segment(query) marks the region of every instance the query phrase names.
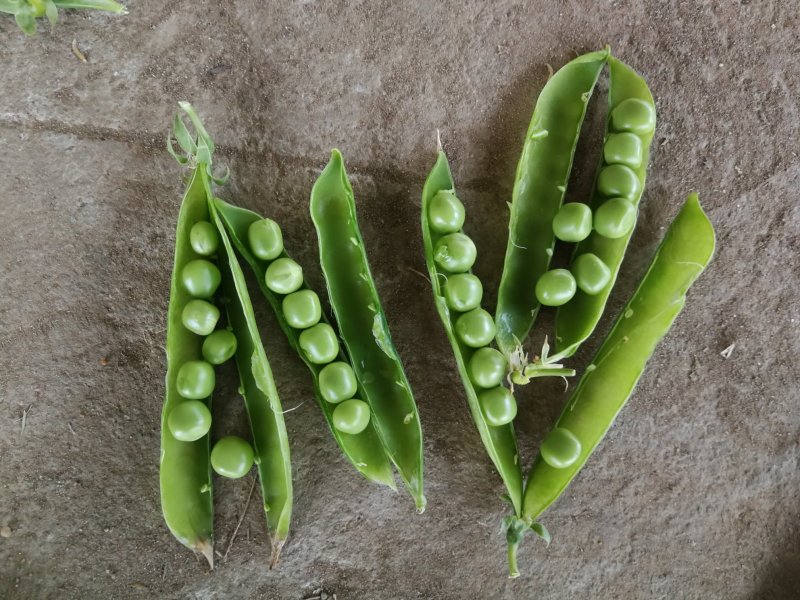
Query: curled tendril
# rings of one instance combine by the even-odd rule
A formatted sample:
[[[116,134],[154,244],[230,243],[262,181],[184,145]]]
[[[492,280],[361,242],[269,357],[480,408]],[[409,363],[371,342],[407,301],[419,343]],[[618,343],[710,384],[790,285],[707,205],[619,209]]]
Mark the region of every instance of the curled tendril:
[[[193,137],[183,120],[182,115],[176,115],[173,121],[172,131],[167,134],[167,150],[178,163],[191,169],[204,165],[206,172],[213,182],[218,185],[223,185],[228,181],[230,174],[230,169],[226,166],[223,174],[219,175],[213,172],[213,154],[215,150],[215,145],[196,112],[189,102],[179,102],[179,106],[186,114],[195,131],[195,136]],[[181,152],[176,151],[173,141],[173,137]]]

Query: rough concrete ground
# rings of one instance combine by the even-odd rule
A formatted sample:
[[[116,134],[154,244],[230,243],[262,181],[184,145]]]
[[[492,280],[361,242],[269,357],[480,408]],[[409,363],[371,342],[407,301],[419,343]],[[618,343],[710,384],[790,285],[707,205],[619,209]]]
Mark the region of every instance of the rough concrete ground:
[[[0,527],[0,598],[22,598],[340,598],[800,598],[800,412],[797,357],[800,352],[800,210],[798,206],[800,115],[800,26],[796,1],[703,2],[670,1],[564,2],[357,2],[168,2],[130,0],[127,18],[65,11],[57,30],[26,40],[7,16],[0,16],[0,203]],[[569,490],[544,516],[555,541],[548,548],[530,538],[521,550],[523,577],[507,580],[499,521],[505,513],[501,485],[474,431],[425,279],[418,222],[419,190],[434,157],[435,130],[440,127],[469,216],[468,230],[479,246],[478,272],[492,291],[499,278],[515,164],[534,102],[552,66],[606,44],[648,78],[660,116],[640,222],[604,327],[625,300],[686,193],[697,189],[718,230],[719,251],[613,429]],[[194,101],[234,175],[223,196],[280,220],[293,250],[320,286],[306,198],[331,146],[342,148],[354,181],[362,230],[397,345],[419,403],[426,438],[427,512],[418,517],[409,498],[367,484],[342,459],[311,397],[310,381],[262,304],[258,313],[284,404],[291,441],[296,498],[292,535],[278,570],[267,571],[268,546],[261,513],[252,505],[228,557],[212,572],[171,538],[160,515],[157,472],[164,365],[163,341],[175,222],[181,191],[179,171],[162,146],[177,99]],[[518,430],[526,464],[566,398],[558,381],[523,391]],[[251,485],[249,479],[216,484],[217,548],[224,553]],[[603,105],[600,93],[577,162],[571,196],[585,195],[596,161]],[[247,431],[232,370],[222,372],[217,432]],[[596,337],[573,362],[582,369],[599,341]],[[69,50],[74,38],[90,59],[83,65]],[[727,361],[718,353],[733,342],[737,346]]]

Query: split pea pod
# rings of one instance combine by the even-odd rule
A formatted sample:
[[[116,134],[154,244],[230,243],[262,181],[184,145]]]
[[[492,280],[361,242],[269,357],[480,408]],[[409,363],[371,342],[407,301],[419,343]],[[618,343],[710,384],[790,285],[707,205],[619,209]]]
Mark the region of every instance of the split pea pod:
[[[609,58],[609,50],[604,50],[583,55],[568,63],[551,77],[540,94],[527,132],[516,174],[512,199],[508,242],[498,296],[496,315],[497,341],[501,351],[510,358],[525,340],[536,318],[540,305],[536,295],[536,283],[549,267],[555,241],[552,223],[562,204],[571,171],[575,150],[589,99],[602,70]]]
[[[357,377],[363,389],[377,433],[386,451],[412,496],[420,513],[425,509],[426,502],[423,490],[423,455],[422,434],[417,408],[400,359],[393,345],[383,309],[370,271],[362,238],[357,221],[353,192],[339,150],[333,150],[330,161],[313,186],[310,202],[310,212],[319,239],[320,261],[334,315]]]
[[[510,570],[513,577],[517,575],[516,556],[517,545],[528,527],[543,527],[535,521],[563,492],[580,470],[606,433],[630,396],[657,344],[666,334],[685,304],[687,291],[712,258],[715,246],[714,229],[701,207],[696,194],[691,194],[666,234],[642,281],[597,352],[571,396],[553,430],[545,439],[528,476],[523,501],[522,519],[513,522],[508,532]]]
[[[609,108],[602,163],[596,179],[590,206],[593,213],[594,231],[575,247],[570,268],[577,280],[577,289],[573,298],[558,308],[555,327],[555,349],[559,358],[570,357],[593,332],[603,313],[633,231],[639,203],[644,191],[650,144],[655,131],[656,113],[652,95],[645,81],[627,65],[613,57],[609,57]],[[592,282],[602,270],[602,284],[595,289]]]
[[[522,494],[522,474],[512,419],[516,412],[516,404],[510,391],[502,385],[506,377],[508,363],[503,354],[489,346],[496,331],[487,312],[480,308],[483,291],[481,281],[470,272],[475,259],[474,246],[461,229],[465,219],[464,207],[456,196],[454,183],[446,155],[440,150],[435,164],[428,176],[423,187],[421,220],[425,258],[431,282],[436,307],[451,345],[471,413],[483,443],[506,487],[508,496],[516,514],[520,514]],[[485,327],[459,326],[470,314],[485,317],[475,321],[489,321]],[[491,334],[475,343],[472,339],[480,337],[484,328]],[[469,330],[477,328],[477,334]],[[465,261],[463,255],[470,255]]]
[[[215,206],[236,249],[249,265],[255,275],[262,293],[271,305],[280,326],[290,344],[308,367],[313,375],[315,396],[333,435],[345,456],[359,472],[372,481],[395,488],[391,465],[376,433],[373,423],[368,423],[358,434],[342,431],[334,424],[334,412],[341,403],[356,396],[363,398],[363,393],[359,392],[352,367],[343,352],[338,351],[334,361],[327,365],[313,361],[302,347],[300,340],[302,332],[320,324],[331,326],[320,306],[318,316],[313,322],[298,323],[295,319],[291,324],[284,308],[284,302],[291,297],[297,298],[296,294],[315,294],[305,284],[302,277],[302,269],[287,253],[277,224],[252,211],[232,205],[220,199],[216,199]],[[274,289],[277,283],[282,283],[281,293],[273,290],[267,283],[267,272],[271,270],[270,283]],[[275,271],[281,271],[284,277],[278,277]],[[292,326],[303,324],[303,328]],[[292,275],[299,272],[296,278]]]
[[[202,389],[200,398],[185,398],[179,390],[178,376],[185,364],[199,366],[203,358],[202,352],[203,338],[185,327],[182,316],[186,306],[195,299],[183,282],[183,273],[193,264],[207,267],[206,271],[211,273],[218,268],[195,251],[190,242],[190,231],[196,223],[209,223],[209,214],[205,188],[201,174],[206,165],[199,165],[194,172],[181,204],[176,230],[176,242],[167,321],[166,348],[167,361],[166,390],[161,423],[160,483],[162,511],[167,525],[174,536],[187,547],[203,554],[213,569],[213,500],[208,427],[202,427],[190,439],[179,440],[169,427],[169,419],[175,410],[189,402],[195,402],[196,413],[205,413],[210,424],[211,395]],[[197,384],[197,375],[189,382],[184,381],[187,374],[184,370],[181,389],[186,392],[189,383]],[[209,368],[202,368],[204,374]]]
[[[289,443],[281,404],[267,357],[260,336],[244,275],[224,226],[214,205],[212,191],[206,177],[206,187],[213,220],[223,243],[227,260],[222,261],[222,281],[227,300],[226,306],[229,322],[237,338],[236,361],[240,379],[240,388],[251,427],[253,448],[261,486],[263,503],[272,548],[270,567],[275,567],[288,535],[291,517],[293,497]]]

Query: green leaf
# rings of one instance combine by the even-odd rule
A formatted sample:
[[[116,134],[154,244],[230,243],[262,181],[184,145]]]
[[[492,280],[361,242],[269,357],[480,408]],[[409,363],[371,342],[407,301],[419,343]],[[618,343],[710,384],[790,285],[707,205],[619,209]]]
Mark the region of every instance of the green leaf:
[[[539,522],[534,522],[530,525],[530,529],[549,546],[551,539],[549,532],[543,524]]]
[[[194,140],[179,115],[176,115],[173,122],[173,133],[180,147],[188,154],[192,154],[196,152],[197,146]]]
[[[19,12],[15,14],[15,20],[17,24],[24,33],[30,36],[35,36],[37,27],[35,19],[29,12]]]
[[[22,4],[22,0],[0,0],[0,12],[2,12],[16,15],[21,10]]]
[[[52,0],[45,0],[45,13],[48,20],[52,29],[56,25],[58,18],[58,9]]]

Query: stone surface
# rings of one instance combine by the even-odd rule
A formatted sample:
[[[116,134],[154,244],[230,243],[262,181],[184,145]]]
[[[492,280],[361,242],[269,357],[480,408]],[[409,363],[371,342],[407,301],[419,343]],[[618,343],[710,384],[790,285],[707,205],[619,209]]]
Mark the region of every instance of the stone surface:
[[[255,2],[130,2],[128,17],[65,11],[56,30],[26,40],[8,16],[0,16],[0,138],[3,190],[0,196],[0,597],[7,598],[586,598],[797,598],[800,593],[799,465],[800,231],[798,144],[800,137],[800,22],[791,2],[528,2]],[[485,279],[489,308],[496,298],[515,165],[533,105],[551,67],[606,44],[647,78],[657,102],[659,118],[643,212],[603,329],[628,296],[686,193],[697,189],[717,228],[720,249],[612,430],[566,494],[543,517],[554,538],[549,548],[529,538],[520,551],[522,578],[506,579],[500,483],[473,427],[426,281],[418,222],[419,194],[441,131],[480,254],[476,272]],[[160,515],[158,484],[159,428],[165,364],[163,346],[175,223],[181,192],[179,170],[163,149],[165,133],[180,98],[194,102],[234,174],[223,196],[277,219],[315,287],[322,288],[306,198],[331,147],[342,148],[355,185],[361,227],[395,340],[417,397],[426,438],[427,513],[416,515],[410,498],[367,484],[342,459],[312,398],[310,380],[262,304],[258,313],[284,405],[291,441],[296,498],[291,537],[277,570],[267,570],[268,542],[258,503],[253,502],[228,557],[212,572],[171,537]],[[520,394],[519,438],[526,465],[566,399],[560,381],[531,386]],[[216,484],[216,547],[224,555],[250,486],[250,478]],[[601,88],[577,156],[570,197],[586,195],[597,159],[604,108]],[[246,434],[246,423],[230,366],[221,372],[214,431]],[[580,369],[587,365],[598,336],[572,362]],[[90,59],[81,64],[69,49],[73,38]],[[547,331],[545,317],[530,343],[539,345]],[[727,360],[719,352],[735,342]]]

